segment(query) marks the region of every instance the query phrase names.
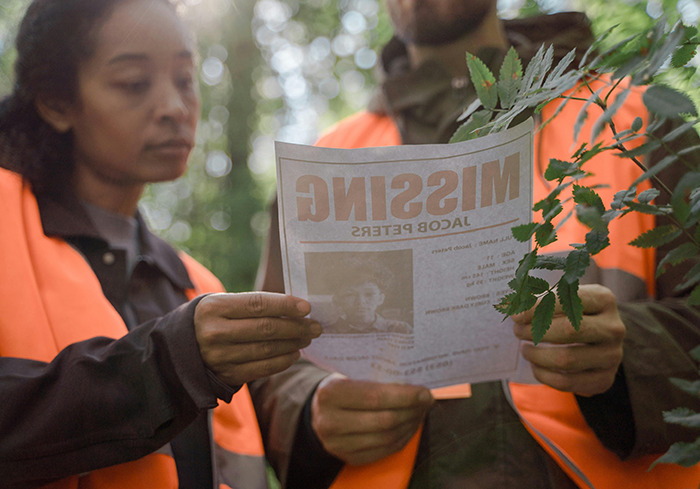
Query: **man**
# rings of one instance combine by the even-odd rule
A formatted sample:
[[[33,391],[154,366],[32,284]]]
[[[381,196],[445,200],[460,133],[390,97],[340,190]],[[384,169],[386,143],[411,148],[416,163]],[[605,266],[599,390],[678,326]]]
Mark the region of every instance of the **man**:
[[[325,373],[302,363],[276,379],[281,387],[321,381],[305,405],[294,408],[302,414],[290,462],[277,462],[276,469],[288,487],[326,487],[345,464],[333,487],[487,488],[662,487],[696,486],[700,476],[679,467],[662,465],[647,473],[650,462],[677,440],[692,440],[697,435],[662,421],[662,411],[681,406],[697,407],[697,400],[684,394],[667,381],[670,376],[697,380],[697,368],[687,352],[700,343],[700,312],[687,306],[668,273],[654,284],[653,256],[640,252],[627,256],[618,251],[629,241],[622,238],[653,226],[653,221],[633,226],[629,222],[614,229],[613,244],[590,268],[589,285],[580,288],[585,315],[578,334],[559,313],[542,344],[525,346],[523,352],[541,386],[527,387],[494,383],[478,383],[450,398],[434,401],[422,387],[354,381]],[[555,45],[558,58],[575,47],[581,55],[591,43],[591,33],[583,14],[563,14],[504,22],[498,20],[495,0],[386,0],[396,34],[381,53],[385,77],[369,109],[342,122],[317,142],[320,146],[349,147],[447,142],[457,125],[456,119],[475,95],[466,78],[465,52],[474,53],[496,71],[508,46],[514,46],[525,63],[543,43]],[[573,146],[571,114],[563,114],[535,139],[536,166],[540,175],[550,157],[569,158]],[[264,290],[283,290],[276,226],[276,212],[273,207],[273,230],[260,277]],[[598,168],[611,174],[613,192],[631,181],[614,162],[603,160]],[[530,340],[530,312],[516,317],[515,335]],[[315,464],[302,456],[305,447],[322,447],[332,456]],[[643,108],[638,100],[629,100],[623,116],[628,124]],[[263,424],[276,420],[268,404]],[[421,434],[406,445],[425,418]],[[658,250],[657,262],[666,250]]]
[[[323,329],[323,334],[395,333],[410,334],[412,329],[409,323],[401,320],[384,317],[378,312],[385,300],[384,285],[389,271],[377,270],[364,267],[343,275],[338,282],[337,289],[333,295],[333,303],[341,312],[338,319]]]

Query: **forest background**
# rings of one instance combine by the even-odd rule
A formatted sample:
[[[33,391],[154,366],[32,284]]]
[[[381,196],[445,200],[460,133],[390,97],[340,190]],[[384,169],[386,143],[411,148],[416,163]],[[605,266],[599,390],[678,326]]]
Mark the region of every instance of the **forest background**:
[[[197,147],[193,152],[187,174],[178,181],[150,186],[141,207],[153,230],[175,245],[187,251],[215,272],[229,291],[252,290],[269,219],[267,209],[275,193],[275,169],[274,140],[311,145],[321,132],[339,119],[365,107],[374,89],[379,50],[393,34],[381,0],[182,0],[185,16],[197,35],[199,46],[201,91],[203,102]],[[618,25],[608,39],[610,45],[650,27],[664,15],[672,25],[677,19],[688,25],[699,26],[700,0],[499,0],[500,15],[505,18],[569,10],[584,11],[590,18],[596,35]],[[0,95],[8,94],[12,86],[13,42],[17,24],[29,0],[2,0],[0,7]],[[700,57],[696,56],[685,69],[693,76],[668,81],[700,101],[700,78],[696,75]]]

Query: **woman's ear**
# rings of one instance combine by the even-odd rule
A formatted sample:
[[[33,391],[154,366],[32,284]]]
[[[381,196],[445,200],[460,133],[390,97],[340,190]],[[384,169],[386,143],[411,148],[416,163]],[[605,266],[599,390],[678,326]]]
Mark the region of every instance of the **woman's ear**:
[[[41,118],[55,130],[59,133],[67,133],[72,127],[72,122],[70,116],[69,103],[55,100],[47,100],[41,97],[38,97],[35,103],[35,107]]]

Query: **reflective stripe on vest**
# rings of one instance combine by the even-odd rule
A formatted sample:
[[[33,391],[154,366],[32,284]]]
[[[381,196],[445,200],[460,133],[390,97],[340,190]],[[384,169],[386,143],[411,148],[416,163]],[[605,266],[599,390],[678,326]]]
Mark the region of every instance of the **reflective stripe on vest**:
[[[63,348],[78,341],[97,336],[118,338],[128,332],[124,322],[102,293],[101,285],[86,260],[65,241],[44,236],[36,200],[29,189],[16,174],[0,168],[0,207],[2,211],[0,234],[0,265],[3,275],[0,288],[0,355],[50,362]],[[267,488],[267,483],[262,441],[248,391],[245,385],[234,397],[230,404],[221,403],[214,411],[213,426],[215,465],[219,484],[235,488]],[[176,467],[171,456],[158,452],[134,461],[63,479],[46,486],[51,488],[110,489],[174,489],[178,487]],[[182,259],[197,290],[186,291],[189,299],[203,292],[217,292],[223,290],[217,279],[201,265],[187,255],[181,255]]]
[[[603,446],[585,422],[573,395],[542,385],[511,384],[512,398],[516,409],[526,427],[537,441],[582,489],[615,489],[622,487],[649,488],[696,487],[700,479],[700,466],[690,468],[660,464],[648,473],[647,468],[657,456],[650,456],[624,462]],[[653,295],[655,258],[653,250],[634,248],[626,244],[634,238],[654,225],[653,216],[633,213],[611,224],[610,231],[611,246],[594,257],[596,265],[603,269],[623,271],[640,280],[649,295]],[[418,435],[399,452],[375,463],[357,467],[344,466],[331,489],[376,488],[402,489],[408,486],[418,447]],[[390,117],[361,112],[339,123],[315,143],[324,147],[351,148],[401,145],[400,133]],[[535,202],[549,194],[549,185],[541,176],[551,157],[568,161],[577,147],[572,140],[574,123],[581,108],[581,102],[571,101],[557,118],[535,137],[535,172],[533,196]],[[584,168],[596,174],[585,182],[592,185],[599,182],[608,184],[611,188],[596,190],[608,206],[615,191],[627,188],[640,173],[636,167],[604,152],[588,162]],[[552,253],[568,249],[570,243],[583,242],[588,229],[572,217],[559,231],[559,240],[545,250]],[[639,92],[631,92],[624,106],[615,118],[618,132],[629,128],[636,117],[646,114]],[[593,106],[581,133],[587,140],[596,117]],[[543,121],[553,114],[557,104],[552,104],[543,110]],[[648,188],[648,184],[638,185],[638,191]],[[609,129],[602,137],[610,139]]]

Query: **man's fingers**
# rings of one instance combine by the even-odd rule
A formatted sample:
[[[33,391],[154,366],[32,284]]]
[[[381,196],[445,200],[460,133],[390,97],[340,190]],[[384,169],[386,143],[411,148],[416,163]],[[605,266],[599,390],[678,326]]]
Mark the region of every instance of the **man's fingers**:
[[[310,304],[305,300],[292,296],[281,294],[265,292],[247,292],[245,293],[229,293],[213,294],[204,298],[197,307],[207,308],[203,312],[215,314],[232,319],[262,317],[285,317],[298,318],[306,316],[311,310]]]
[[[590,396],[602,393],[606,391],[613,385],[615,376],[615,371],[603,370],[591,370],[574,373],[566,373],[542,368],[532,365],[533,376],[542,383],[561,391],[574,393],[583,396]]]
[[[621,359],[622,351],[622,345],[606,344],[560,346],[523,344],[522,349],[523,357],[536,367],[562,373],[575,373],[593,370],[616,370]]]
[[[584,315],[593,315],[599,313],[616,304],[616,300],[614,295],[610,289],[598,284],[587,284],[579,286],[578,295],[582,303]],[[512,319],[518,324],[530,324],[533,318],[535,307],[513,316]],[[566,316],[558,299],[557,299],[554,312],[554,316]]]
[[[370,411],[400,409],[410,409],[420,406],[429,406],[432,402],[432,396],[426,387],[400,384],[388,384],[360,381],[336,377],[326,384],[320,386],[316,393],[321,404],[334,404],[349,410],[365,410]]]
[[[407,424],[399,429],[388,432],[379,432],[364,434],[355,434],[334,438],[324,448],[350,465],[361,465],[373,462],[396,452],[405,446],[417,430],[419,424]]]

